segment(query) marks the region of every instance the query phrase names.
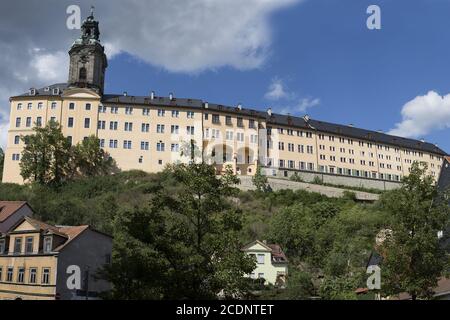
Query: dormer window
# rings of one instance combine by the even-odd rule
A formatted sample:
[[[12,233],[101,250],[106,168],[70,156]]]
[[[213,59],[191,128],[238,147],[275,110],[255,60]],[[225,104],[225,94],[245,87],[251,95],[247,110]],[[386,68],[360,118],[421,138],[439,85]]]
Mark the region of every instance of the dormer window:
[[[33,237],[28,237],[27,236],[26,241],[25,253],[30,254],[28,253],[33,253]]]
[[[50,90],[50,87],[45,87],[44,91],[47,92],[51,91]]]
[[[53,91],[53,95],[59,95],[60,91],[60,89],[58,88],[54,88]]]
[[[14,246],[14,253],[16,254],[20,254],[22,251],[22,238],[18,237],[16,239],[15,237]]]
[[[0,254],[4,254],[5,252],[5,239],[0,239]]]
[[[35,88],[31,88],[29,91],[29,93],[31,96],[35,96],[37,92]]]
[[[50,253],[52,250],[52,237],[50,236],[46,236],[44,239],[43,249],[44,253]]]

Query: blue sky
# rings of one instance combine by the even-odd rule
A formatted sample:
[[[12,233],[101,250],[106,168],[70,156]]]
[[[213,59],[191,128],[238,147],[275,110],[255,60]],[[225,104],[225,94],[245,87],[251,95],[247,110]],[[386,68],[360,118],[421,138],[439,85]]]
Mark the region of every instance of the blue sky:
[[[369,129],[389,131],[401,120],[401,110],[404,104],[418,96],[425,95],[432,89],[443,96],[450,91],[450,31],[450,2],[442,0],[410,1],[318,0],[301,3],[280,11],[272,16],[273,40],[267,61],[258,69],[242,71],[229,67],[193,74],[184,74],[169,72],[159,67],[153,67],[125,54],[113,58],[108,69],[107,92],[127,91],[131,94],[147,94],[151,89],[165,95],[173,91],[177,96],[200,98],[210,101],[233,105],[242,102],[245,107],[264,109],[272,105],[278,112],[298,102],[293,97],[276,101],[264,98],[273,79],[278,79],[286,91],[300,98],[320,99],[320,104],[301,112],[292,112],[299,115],[306,113],[318,119],[345,124],[352,124]],[[381,7],[382,30],[370,30],[366,28],[367,8],[370,4],[377,4]],[[449,128],[433,131],[423,136],[427,141],[437,143],[446,150],[450,152]]]
[[[109,47],[110,57],[106,87],[107,93],[121,93],[125,91],[133,95],[147,95],[152,89],[160,96],[172,92],[179,97],[199,98],[207,101],[231,105],[242,103],[244,107],[266,110],[270,105],[276,112],[288,112],[301,116],[306,113],[317,119],[376,130],[390,131],[403,136],[409,136],[437,144],[450,153],[450,89],[450,0],[279,0],[219,1],[191,0],[188,7],[185,1],[168,0],[169,7],[156,0],[151,5],[101,0],[86,1],[79,1],[84,16],[93,1],[96,7],[102,33],[102,41]],[[58,61],[67,65],[67,47],[78,34],[77,30],[61,30],[64,41],[50,42],[35,52],[42,56],[33,57],[38,63],[42,76],[38,78],[30,76],[33,83],[64,82],[67,74],[65,66],[60,74],[48,75]],[[377,4],[381,9],[381,30],[369,30],[366,26],[368,5]],[[66,17],[59,15],[71,1],[45,0],[61,6],[53,13],[59,20],[50,21],[61,26]],[[0,22],[0,49],[3,32]],[[28,90],[24,83],[20,88],[20,92]],[[50,25],[48,30],[56,30],[55,25]],[[34,26],[37,31],[40,37],[43,32]],[[133,20],[122,19],[125,14]],[[157,16],[149,15],[151,9]]]

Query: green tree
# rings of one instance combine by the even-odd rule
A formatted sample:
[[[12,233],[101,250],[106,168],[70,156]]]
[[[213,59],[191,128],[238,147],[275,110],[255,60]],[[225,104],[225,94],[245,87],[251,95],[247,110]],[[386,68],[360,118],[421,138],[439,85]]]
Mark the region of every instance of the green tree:
[[[114,160],[110,156],[110,155],[101,148],[99,139],[95,136],[90,136],[74,147],[74,154],[77,171],[81,175],[87,177],[103,175],[107,175],[114,172],[118,171]]]
[[[72,150],[68,139],[63,136],[60,125],[52,120],[46,127],[34,127],[35,134],[21,137],[25,144],[20,163],[21,175],[24,179],[44,185],[59,185],[72,175],[73,171]]]
[[[403,292],[409,293],[413,300],[420,298],[431,298],[434,288],[449,262],[449,258],[438,236],[438,232],[447,229],[449,223],[450,209],[444,196],[438,193],[433,177],[427,174],[427,167],[416,162],[412,165],[410,174],[403,179],[401,188],[384,195],[382,201],[384,207],[392,214],[392,222],[388,227],[392,232],[382,244],[380,251],[384,258],[381,266],[382,272],[382,292],[386,295],[394,295]]]
[[[0,146],[0,181],[1,183],[3,173],[4,161],[4,152],[2,148]]]
[[[242,227],[241,214],[227,198],[238,194],[235,185],[240,181],[228,172],[223,177],[217,178],[214,166],[203,164],[180,165],[168,166],[163,174],[164,180],[158,190],[154,190],[148,207],[129,210],[119,215],[115,223],[115,247],[112,265],[105,270],[104,276],[114,284],[113,298],[126,299],[215,299],[220,291],[227,297],[240,296],[246,292],[248,283],[244,275],[250,273],[255,267],[255,261],[241,251],[241,244],[238,240],[238,233]]]
[[[260,165],[257,165],[257,168],[255,174],[252,178],[252,182],[256,189],[261,192],[265,192],[269,191],[269,188],[268,179],[266,175],[262,174],[262,170]]]

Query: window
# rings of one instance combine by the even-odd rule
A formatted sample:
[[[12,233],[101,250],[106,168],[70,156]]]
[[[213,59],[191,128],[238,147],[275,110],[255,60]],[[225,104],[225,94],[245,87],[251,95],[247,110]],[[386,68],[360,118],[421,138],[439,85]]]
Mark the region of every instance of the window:
[[[126,140],[124,140],[123,144],[123,148],[126,149],[132,149],[132,141]]]
[[[233,131],[226,131],[226,140],[233,140]]]
[[[188,136],[189,135],[194,135],[194,126],[187,126],[186,131]]]
[[[179,145],[177,144],[172,144],[171,147],[171,152],[179,152]]]
[[[7,273],[7,277],[6,281],[8,282],[12,282],[13,280],[13,267],[8,267]]]
[[[126,107],[125,110],[125,114],[128,115],[132,115],[133,113],[133,108],[131,107]]]
[[[41,102],[39,103],[38,104],[38,110],[41,110],[43,107],[43,103]]]
[[[101,130],[105,130],[106,125],[106,121],[98,121],[98,129]]]
[[[92,110],[91,109],[91,104],[89,103],[88,102],[85,106],[85,110],[88,111]]]
[[[117,114],[118,112],[118,107],[111,107],[111,113],[113,114]]]
[[[31,117],[27,117],[26,120],[26,127],[29,127],[27,128],[31,127],[32,119]]]
[[[147,150],[148,152],[149,148],[149,142],[145,141],[141,141],[141,150]]]
[[[195,114],[195,113],[191,111],[187,111],[187,118],[189,119],[193,119]]]
[[[165,127],[165,125],[158,124],[157,127],[157,133],[164,133]]]
[[[74,110],[75,108],[75,103],[70,103],[69,106],[69,110]]]
[[[99,142],[100,148],[104,148],[105,146],[105,139],[100,139]]]
[[[23,107],[22,103],[19,103],[17,106],[17,110],[22,110],[22,105]]]
[[[0,266],[0,283],[2,281],[3,277],[3,267]]]
[[[212,123],[216,124],[220,124],[220,116],[217,114],[213,114],[212,117]]]
[[[32,103],[28,103],[27,109],[30,110],[32,109]]]
[[[112,138],[109,142],[109,147],[114,149],[117,148],[118,148],[118,140],[112,140]]]
[[[43,268],[42,275],[42,284],[50,284],[50,268]]]
[[[179,111],[177,110],[173,110],[172,113],[172,117],[174,118],[178,118],[179,116]]]
[[[5,239],[1,239],[0,242],[0,254],[3,254],[5,250]]]
[[[90,118],[85,118],[84,124],[84,128],[90,128]]]
[[[68,136],[67,139],[68,142],[71,146],[73,141],[73,140],[72,136]]]
[[[70,117],[68,119],[68,126],[69,128],[73,128],[74,124],[74,118]]]
[[[43,251],[45,253],[50,253],[52,250],[52,237],[50,236],[48,236],[44,238]]]
[[[12,156],[12,160],[15,161],[19,161],[20,159],[20,154],[13,154]]]
[[[143,108],[143,113],[142,111],[143,115],[148,116],[150,113],[150,109],[148,108]]]
[[[249,120],[249,128],[250,128],[254,129],[255,127],[255,120],[251,120],[253,119]]]
[[[165,115],[165,110],[159,109],[158,110],[158,117],[164,117]]]
[[[146,123],[142,123],[141,131],[144,132],[149,132],[150,128],[150,124]]]
[[[52,102],[51,104],[51,108],[52,110],[56,109],[57,105],[57,103],[56,102]]]
[[[164,152],[165,150],[165,144],[162,142],[158,142],[157,145],[157,151],[160,152]]]
[[[171,134],[179,134],[179,126],[177,125],[172,125],[171,128]]]
[[[133,127],[133,123],[129,122],[125,122],[124,130],[130,132],[131,132]]]
[[[36,283],[37,273],[37,268],[30,268],[29,275],[29,282],[30,284],[34,284]]]
[[[98,111],[99,109],[99,113],[106,113],[107,108],[104,106],[99,106]]]
[[[26,240],[25,253],[33,253],[33,237],[27,237]]]
[[[112,130],[117,131],[118,129],[118,122],[116,121],[111,121],[110,124],[110,130]]]
[[[243,118],[239,117],[237,119],[237,126],[239,127],[243,127],[244,126],[243,123]]]
[[[264,264],[265,256],[264,254],[258,254],[257,257],[257,263],[260,264]]]
[[[17,278],[17,282],[19,283],[23,283],[24,281],[24,277],[25,269],[23,267],[19,267],[18,269]]]
[[[86,81],[87,77],[87,71],[85,67],[81,67],[83,68],[80,68],[79,73],[79,78],[80,82],[82,82]]]
[[[21,253],[22,251],[22,238],[18,237],[15,238],[14,247],[14,253]]]
[[[14,139],[14,144],[16,144],[16,145],[20,143],[20,136],[16,135]]]
[[[21,125],[21,118],[19,117],[17,118],[16,119],[16,127],[20,127]]]
[[[231,116],[226,116],[226,125],[230,125],[228,126],[232,125],[232,120]]]

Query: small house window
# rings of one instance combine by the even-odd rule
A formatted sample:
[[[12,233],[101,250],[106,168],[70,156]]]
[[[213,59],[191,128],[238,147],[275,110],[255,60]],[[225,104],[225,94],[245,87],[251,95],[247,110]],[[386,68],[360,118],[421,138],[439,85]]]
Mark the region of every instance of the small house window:
[[[14,253],[21,253],[22,249],[22,238],[18,237],[19,238],[15,238],[14,251]]]
[[[26,245],[25,252],[28,253],[32,253],[33,251],[33,237],[27,237],[26,240]]]
[[[44,249],[43,247],[44,253],[48,253],[52,251],[52,238],[49,236],[44,238]]]

